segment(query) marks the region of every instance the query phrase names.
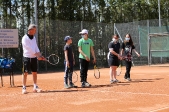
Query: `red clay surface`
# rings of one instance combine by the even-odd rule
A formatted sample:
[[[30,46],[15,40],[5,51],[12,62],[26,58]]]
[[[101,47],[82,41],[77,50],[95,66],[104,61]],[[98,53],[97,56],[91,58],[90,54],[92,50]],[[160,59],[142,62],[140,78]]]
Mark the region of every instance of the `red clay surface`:
[[[28,86],[27,88],[28,94],[21,94],[21,88],[22,90],[21,81],[22,75],[15,75],[15,87],[10,87],[9,80],[9,76],[3,76],[4,83],[4,87],[0,87],[0,112],[118,112],[169,112],[169,67],[158,67],[140,66],[138,67],[132,67],[131,73],[131,77],[132,81],[128,82],[124,81],[123,76],[124,78],[125,67],[122,68],[122,74],[117,77],[123,83],[114,84],[110,84],[109,79],[109,68],[100,69],[101,75],[101,79],[95,79],[93,75],[93,70],[89,70],[88,80],[93,86],[90,88],[85,88],[63,89],[63,78],[64,72],[47,73],[43,74],[38,74],[38,85],[44,90],[48,90],[48,92],[40,93],[33,93],[32,90],[33,88],[32,75],[28,76],[27,84]],[[76,85],[80,86],[79,80]],[[79,71],[75,71],[78,73],[79,75]]]

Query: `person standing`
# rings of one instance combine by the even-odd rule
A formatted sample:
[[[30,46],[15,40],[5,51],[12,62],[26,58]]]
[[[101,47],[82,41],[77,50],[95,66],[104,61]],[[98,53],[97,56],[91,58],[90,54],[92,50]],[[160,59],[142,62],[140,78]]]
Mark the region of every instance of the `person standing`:
[[[93,46],[94,46],[93,42],[88,36],[88,30],[84,29],[80,32],[78,33],[81,34],[81,38],[82,37],[78,42],[79,59],[80,65],[80,71],[81,83],[81,87],[90,87],[91,85],[91,84],[87,82],[88,69],[90,60],[90,51],[93,57],[93,63],[96,63],[96,59]]]
[[[121,54],[122,56],[124,52],[125,61],[126,71],[126,72],[124,76],[124,79],[127,81],[131,81],[130,77],[130,73],[132,62],[132,50],[135,52],[138,57],[140,57],[140,54],[135,50],[135,46],[134,45],[130,34],[126,34],[126,36],[124,42],[122,43],[122,47]]]
[[[73,53],[71,44],[72,42],[72,37],[68,36],[67,35],[64,39],[64,40],[66,43],[64,47],[65,61],[64,60],[65,68],[64,83],[64,87],[66,88],[70,88],[77,87],[77,85],[76,87],[72,81],[73,67],[75,64],[74,53]],[[68,82],[69,80],[69,84]]]
[[[119,65],[119,58],[121,60],[122,59],[119,54],[120,52],[120,43],[118,42],[119,36],[116,34],[112,36],[112,40],[108,45],[109,50],[108,57],[108,64],[110,67],[110,83],[116,83],[121,81],[117,80],[116,76],[117,74],[116,75],[116,70]]]
[[[40,92],[43,90],[41,89],[37,86],[37,59],[39,60],[43,60],[45,59],[41,54],[36,42],[36,39],[34,35],[35,35],[37,26],[34,24],[30,24],[28,28],[28,30],[27,34],[26,34],[22,37],[22,41],[23,55],[23,69],[22,82],[23,86],[22,90],[22,94],[26,94],[27,93],[26,88],[26,84],[28,72],[31,70],[33,77],[33,84],[34,82],[33,88],[33,92]]]

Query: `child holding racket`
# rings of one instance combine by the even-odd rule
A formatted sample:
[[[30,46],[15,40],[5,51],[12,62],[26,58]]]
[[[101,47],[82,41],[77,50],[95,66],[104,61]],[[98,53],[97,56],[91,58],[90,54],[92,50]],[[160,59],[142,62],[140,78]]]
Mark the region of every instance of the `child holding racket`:
[[[93,46],[94,46],[93,41],[89,38],[88,37],[88,30],[84,29],[80,32],[78,33],[80,34],[82,38],[78,41],[78,45],[79,57],[80,66],[80,70],[81,84],[82,84],[81,87],[90,87],[91,85],[91,84],[87,82],[87,75],[90,59],[90,51],[93,57],[93,63],[96,63],[96,60],[94,51]]]
[[[121,61],[121,58],[119,54],[120,50],[120,43],[118,42],[119,36],[116,34],[112,36],[112,40],[108,45],[109,50],[108,57],[108,63],[110,67],[110,81],[111,83],[115,83],[120,82],[120,81],[116,79],[116,74],[117,76],[116,71],[116,70],[119,65],[119,58]]]
[[[132,62],[132,50],[135,52],[138,57],[140,57],[140,54],[135,50],[135,46],[134,45],[130,34],[126,34],[126,36],[124,42],[122,43],[122,47],[121,54],[122,56],[124,52],[124,57],[126,68],[126,72],[124,78],[126,81],[131,81],[130,77],[130,73]]]
[[[67,35],[64,39],[64,40],[66,43],[64,47],[65,61],[64,60],[65,68],[64,82],[64,86],[65,88],[69,88],[76,87],[72,81],[73,67],[75,63],[74,56],[71,45],[70,45],[72,42],[72,37],[68,36]]]

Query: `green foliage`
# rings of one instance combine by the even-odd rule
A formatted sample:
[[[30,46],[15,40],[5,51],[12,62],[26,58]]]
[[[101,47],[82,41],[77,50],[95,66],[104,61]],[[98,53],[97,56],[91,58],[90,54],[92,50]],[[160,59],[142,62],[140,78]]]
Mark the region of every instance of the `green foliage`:
[[[112,31],[112,23],[118,23],[129,22],[137,20],[158,19],[158,0],[148,0],[151,2],[145,2],[145,0],[37,0],[38,4],[37,9],[38,7],[38,20],[39,18],[38,27],[39,32],[38,37],[38,41],[41,51],[45,52],[45,47],[47,47],[47,53],[49,54],[54,51],[57,54],[63,51],[61,45],[65,43],[57,43],[62,41],[65,34],[67,35],[71,34],[75,34],[74,29],[80,29],[81,21],[99,22],[103,23],[110,24],[110,26],[102,26],[100,25],[94,26],[94,24],[89,24],[85,26],[95,33],[96,37],[104,34],[97,34],[96,31],[101,30],[105,32],[109,32]],[[0,0],[0,19],[2,23],[2,28],[19,28],[19,42],[21,44],[21,39],[23,35],[27,32],[27,26],[31,23],[35,23],[34,16],[34,0]],[[19,43],[19,49],[5,49],[4,52],[5,56],[15,54],[16,60],[19,60],[18,68],[21,68],[22,64],[22,60],[19,59],[22,57],[22,47]],[[161,18],[169,18],[169,0],[159,0],[161,1],[160,5],[161,9]],[[44,46],[45,38],[47,42],[47,46]],[[101,42],[96,39],[96,43],[100,44]],[[57,20],[62,20],[68,22],[61,22]],[[86,24],[88,23],[84,23],[84,25]],[[45,28],[44,30],[44,26],[46,26]],[[70,20],[71,23],[69,24]],[[73,20],[75,23],[72,22]]]
[[[38,0],[38,18],[41,19],[45,17],[52,20],[58,20],[56,19],[75,21],[89,21],[104,22],[108,23],[121,22],[130,22],[134,20],[159,19],[158,18],[158,0],[149,0],[149,2],[145,2],[145,0]],[[34,16],[34,0],[0,0],[0,4],[2,11],[2,15],[5,20],[6,20],[5,25],[5,27],[11,27],[12,22],[7,22],[12,16],[16,16],[17,18],[21,17],[24,12],[24,17],[26,17],[27,24],[28,24],[33,20],[31,20]],[[161,2],[161,17],[164,18],[168,18],[169,16],[169,1],[164,0],[160,0]],[[18,8],[22,8],[22,13],[18,12]]]

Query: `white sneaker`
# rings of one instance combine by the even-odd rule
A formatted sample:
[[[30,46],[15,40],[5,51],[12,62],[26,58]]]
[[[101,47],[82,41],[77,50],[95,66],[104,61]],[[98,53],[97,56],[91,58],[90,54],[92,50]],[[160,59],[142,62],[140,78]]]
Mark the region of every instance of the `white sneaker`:
[[[90,87],[92,85],[90,83],[86,82],[85,83],[85,87]]]
[[[119,83],[122,82],[116,79],[110,81],[111,84],[115,83]]]
[[[111,80],[110,82],[111,84],[116,83],[116,80]]]
[[[35,92],[39,93],[42,92],[42,88],[41,90],[37,85],[36,88],[33,88],[33,92],[37,93]]]
[[[126,79],[129,81],[131,81],[131,79],[129,78]]]
[[[22,88],[22,94],[27,94],[26,87],[24,88]]]
[[[120,83],[122,81],[120,81],[116,79],[115,78],[115,82]]]

